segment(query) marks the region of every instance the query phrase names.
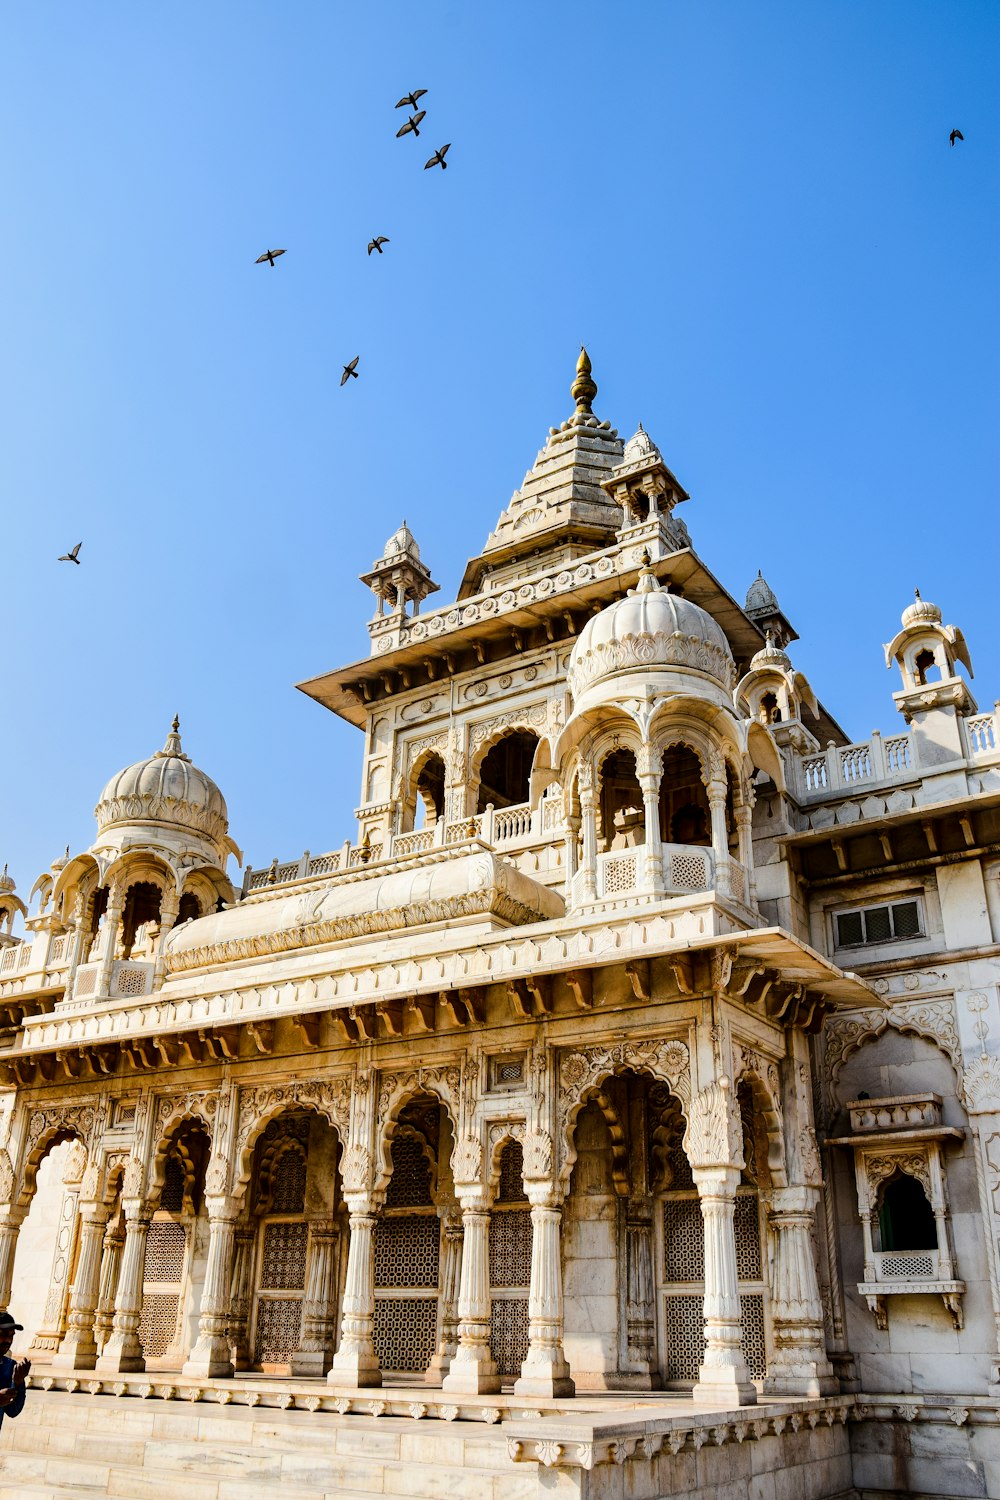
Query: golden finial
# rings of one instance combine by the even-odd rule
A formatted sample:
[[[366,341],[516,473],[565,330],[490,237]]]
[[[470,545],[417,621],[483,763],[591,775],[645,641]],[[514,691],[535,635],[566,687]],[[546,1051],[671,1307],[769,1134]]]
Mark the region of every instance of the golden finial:
[[[592,410],[592,403],[598,389],[591,376],[592,366],[585,347],[581,346],[581,352],[577,362],[576,377],[571,388],[571,394],[576,402],[576,414],[589,414]]]
[[[179,732],[179,715],[175,714],[172,723],[172,731],[175,733]]]

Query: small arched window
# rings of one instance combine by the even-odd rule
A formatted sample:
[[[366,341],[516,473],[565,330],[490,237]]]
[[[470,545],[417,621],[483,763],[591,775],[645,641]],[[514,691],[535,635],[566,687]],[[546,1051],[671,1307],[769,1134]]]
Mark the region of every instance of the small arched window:
[[[432,829],[444,815],[445,763],[439,754],[433,754],[425,762],[419,773],[416,790],[417,795],[414,827]]]
[[[477,813],[483,813],[491,803],[497,809],[528,802],[530,797],[530,776],[538,739],[531,731],[516,730],[502,737],[486,754],[481,764],[477,808]]]
[[[915,1178],[898,1172],[884,1187],[878,1217],[880,1247],[882,1251],[931,1250],[938,1248],[936,1221],[931,1206],[921,1185]]]
[[[767,692],[762,695],[760,702],[760,721],[765,724],[776,724],[781,722],[782,716],[776,695],[772,692]]]
[[[916,654],[914,661],[914,675],[917,685],[925,685],[928,680],[928,675],[935,665],[935,654],[929,649],[925,648]]]

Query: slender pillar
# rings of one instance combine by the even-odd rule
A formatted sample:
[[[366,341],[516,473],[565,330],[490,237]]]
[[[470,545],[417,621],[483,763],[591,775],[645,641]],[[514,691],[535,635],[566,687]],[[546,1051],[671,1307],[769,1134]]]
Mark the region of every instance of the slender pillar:
[[[233,1370],[229,1334],[232,1294],[232,1272],[235,1242],[235,1222],[240,1206],[234,1199],[210,1197],[207,1201],[209,1216],[209,1245],[205,1279],[201,1300],[198,1339],[183,1367],[183,1374],[210,1378],[232,1376]]]
[[[490,1349],[491,1303],[489,1281],[489,1234],[490,1212],[478,1190],[474,1197],[462,1197],[463,1242],[459,1298],[458,1346],[442,1385],[444,1390],[467,1394],[499,1392],[500,1380]]]
[[[162,895],[159,920],[159,932],[152,981],[152,991],[157,991],[161,987],[165,973],[166,963],[165,942],[176,921],[179,907],[179,898],[174,892]]]
[[[27,1211],[19,1208],[9,1207],[0,1214],[0,1310],[6,1310],[10,1300],[14,1262],[20,1227]]]
[[[458,1303],[460,1284],[463,1232],[461,1218],[457,1205],[445,1210],[442,1215],[443,1229],[440,1330],[436,1351],[425,1377],[427,1384],[440,1384],[450,1367],[458,1346]]]
[[[554,1188],[536,1181],[525,1181],[525,1189],[531,1202],[532,1248],[529,1299],[529,1349],[514,1390],[518,1395],[560,1397],[575,1395],[575,1387],[563,1349],[564,1317],[560,1237],[561,1209]]]
[[[716,888],[729,892],[728,875],[729,854],[725,812],[727,785],[725,781],[713,779],[708,782],[706,790],[710,809],[712,842],[716,871]]]
[[[300,1343],[291,1360],[292,1376],[323,1377],[330,1367],[336,1336],[336,1291],[335,1280],[339,1227],[333,1219],[313,1220],[310,1227]]]
[[[582,829],[582,867],[583,871],[582,892],[584,900],[596,900],[596,879],[597,842],[596,835],[596,811],[593,790],[580,785],[580,798]]]
[[[626,1334],[629,1388],[659,1388],[660,1380],[656,1358],[653,1261],[652,1242],[653,1227],[647,1199],[630,1200],[627,1208],[625,1231],[626,1253]]]
[[[374,1279],[373,1234],[377,1219],[374,1201],[367,1195],[353,1193],[344,1195],[348,1203],[350,1234],[340,1342],[327,1378],[331,1384],[351,1384],[361,1387],[379,1387],[383,1381],[372,1338],[374,1319]]]
[[[234,1370],[244,1370],[251,1367],[252,1361],[248,1341],[248,1330],[252,1292],[251,1282],[254,1247],[257,1235],[256,1227],[244,1225],[235,1229],[234,1243],[233,1294],[231,1306],[230,1337]]]
[[[52,1364],[54,1370],[94,1369],[97,1357],[97,1348],[94,1336],[94,1325],[98,1296],[104,1236],[108,1215],[107,1207],[98,1202],[81,1203],[81,1220],[79,1250],[74,1289],[69,1312],[67,1331]]]
[[[741,1175],[738,1167],[693,1168],[703,1218],[705,1279],[704,1314],[705,1354],[694,1393],[695,1400],[735,1405],[756,1403],[756,1391],[742,1353],[742,1319],[737,1280],[734,1219],[736,1190]]]
[[[104,1236],[97,1307],[94,1325],[95,1342],[100,1353],[107,1342],[112,1329],[116,1303],[116,1295],[125,1237],[125,1233],[121,1217],[115,1216],[109,1223]]]
[[[766,1394],[791,1394],[812,1397],[835,1393],[839,1387],[826,1354],[822,1307],[816,1274],[812,1236],[818,1190],[800,1185],[774,1190],[769,1218],[775,1237],[771,1310],[775,1354],[765,1381]]]
[[[753,842],[752,833],[753,801],[746,800],[736,806],[735,814],[738,829],[740,861],[744,868],[748,885],[747,900],[752,906],[756,902],[756,882],[754,872]],[[751,798],[753,795],[752,788],[748,788]]]
[[[90,898],[78,894],[75,901],[72,921],[73,935],[70,953],[70,962],[65,985],[65,998],[72,997],[77,969],[84,958],[84,948],[89,936],[87,929],[87,916],[90,906]]]
[[[126,892],[120,884],[114,883],[111,888],[104,920],[106,927],[105,949],[102,955],[94,993],[99,996],[108,996],[111,974],[117,947],[118,935],[124,904]]]
[[[566,889],[570,888],[578,867],[578,843],[580,827],[580,817],[569,813],[566,817],[565,859]]]
[[[150,1222],[149,1212],[141,1202],[126,1200],[124,1244],[117,1283],[112,1329],[95,1368],[101,1373],[140,1372],[145,1369],[144,1353],[139,1336],[139,1328],[141,1319],[147,1236]]]
[[[662,754],[652,746],[642,745],[637,760],[637,773],[643,795],[645,844],[643,856],[645,888],[653,895],[663,894],[664,884],[663,860],[659,813],[659,794],[662,771]]]

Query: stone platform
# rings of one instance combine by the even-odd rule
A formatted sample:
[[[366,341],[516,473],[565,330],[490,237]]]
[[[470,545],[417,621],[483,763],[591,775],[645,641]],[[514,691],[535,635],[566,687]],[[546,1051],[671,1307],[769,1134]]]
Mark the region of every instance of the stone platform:
[[[854,1397],[775,1401],[736,1410],[698,1409],[685,1393],[592,1393],[570,1400],[523,1401],[510,1394],[449,1400],[440,1390],[392,1383],[379,1390],[338,1389],[320,1382],[251,1376],[212,1381],[170,1376],[73,1377],[38,1371],[23,1414],[0,1429],[0,1500],[79,1500],[83,1496],[119,1496],[131,1500],[252,1500],[279,1488],[283,1500],[358,1500],[375,1495],[431,1500],[650,1500],[679,1495],[711,1500],[854,1500],[847,1424]]]

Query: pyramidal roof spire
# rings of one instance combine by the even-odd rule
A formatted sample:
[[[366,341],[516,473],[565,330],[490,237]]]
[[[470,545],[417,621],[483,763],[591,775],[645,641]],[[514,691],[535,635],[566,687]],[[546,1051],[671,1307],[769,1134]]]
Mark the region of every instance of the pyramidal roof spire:
[[[592,365],[585,347],[581,345],[581,349],[576,368],[576,377],[571,388],[571,394],[576,403],[576,413],[589,415],[592,411],[592,402],[597,393],[598,388],[592,377]]]

